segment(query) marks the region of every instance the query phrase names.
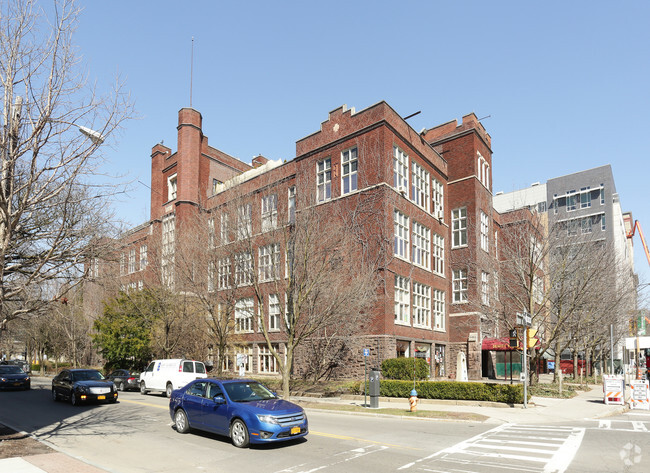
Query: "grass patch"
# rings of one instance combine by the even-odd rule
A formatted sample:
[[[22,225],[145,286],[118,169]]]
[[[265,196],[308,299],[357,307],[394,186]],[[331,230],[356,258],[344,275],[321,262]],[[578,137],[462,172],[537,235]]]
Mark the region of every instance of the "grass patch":
[[[413,412],[405,409],[395,408],[391,408],[369,409],[361,406],[346,404],[335,404],[333,403],[296,400],[292,401],[304,408],[310,409],[318,409],[342,412],[375,413],[386,415],[390,415],[406,417],[439,419],[444,420],[458,420],[478,422],[483,422],[489,418],[481,414],[471,413],[425,410],[420,410]]]
[[[529,387],[529,391],[532,396],[555,398],[566,398],[566,399],[575,397],[577,394],[576,390],[577,386],[570,384],[563,383],[563,389],[561,395],[559,391],[559,384],[555,383],[551,384],[541,383]],[[580,387],[582,391],[584,387]]]

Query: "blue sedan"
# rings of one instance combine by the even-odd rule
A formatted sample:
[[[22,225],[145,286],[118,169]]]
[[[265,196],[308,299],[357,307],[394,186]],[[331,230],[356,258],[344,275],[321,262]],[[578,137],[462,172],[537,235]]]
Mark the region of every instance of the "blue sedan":
[[[306,436],[308,432],[308,422],[304,409],[288,401],[280,399],[265,386],[256,381],[241,379],[235,380],[199,379],[191,382],[182,388],[173,391],[170,400],[170,414],[179,433],[186,433],[192,428],[230,437],[234,446],[242,448],[252,443],[267,443],[290,440]]]

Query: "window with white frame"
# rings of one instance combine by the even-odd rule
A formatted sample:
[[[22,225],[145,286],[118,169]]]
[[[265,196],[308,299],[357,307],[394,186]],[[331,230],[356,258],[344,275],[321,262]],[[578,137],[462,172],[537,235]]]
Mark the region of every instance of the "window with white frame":
[[[252,256],[250,252],[243,252],[235,255],[235,275],[234,273],[235,281],[235,285],[238,286],[252,284],[253,276],[252,272],[253,268],[252,261]]]
[[[207,288],[208,292],[213,292],[215,288],[215,265],[213,261],[209,261],[208,264],[207,284]]]
[[[480,241],[481,249],[487,252],[489,251],[489,222],[488,215],[482,211],[480,213]]]
[[[213,178],[212,183],[213,183],[212,188],[212,195],[215,195],[217,192],[220,184],[222,184],[222,182],[217,179]]]
[[[99,277],[99,259],[97,258],[93,258],[91,262],[90,274],[92,278],[96,278],[95,279]]]
[[[237,231],[238,239],[244,239],[252,235],[252,208],[251,204],[246,204],[238,207],[238,220]]]
[[[489,274],[483,271],[481,273],[481,299],[483,304],[489,306],[490,304],[490,295]]]
[[[148,265],[148,245],[145,244],[140,246],[140,269],[141,271],[145,269]]]
[[[413,263],[426,269],[430,269],[430,229],[417,222],[413,222],[413,235],[412,258]]]
[[[456,269],[452,271],[452,279],[453,301],[455,303],[463,303],[468,301],[468,296],[467,292],[468,288],[468,274],[466,269]]]
[[[605,231],[606,229],[606,221],[605,214],[602,214],[601,217],[601,231]]]
[[[590,217],[586,217],[581,220],[581,233],[584,234],[592,233],[592,218]]]
[[[413,325],[422,328],[431,328],[431,289],[429,286],[415,282],[413,284]]]
[[[136,249],[132,247],[129,251],[128,264],[128,273],[131,274],[135,272],[136,270]]]
[[[394,254],[399,257],[406,259],[408,259],[409,245],[409,218],[405,215],[397,210],[394,210]]]
[[[578,233],[578,220],[574,219],[566,222],[567,231],[567,235],[570,236],[576,236]]]
[[[229,258],[224,258],[219,260],[217,264],[218,268],[218,287],[220,290],[229,289],[231,286],[231,262]]]
[[[591,193],[590,186],[586,186],[586,187],[581,188],[580,195],[580,208],[587,208],[591,207]]]
[[[442,184],[436,179],[432,177],[431,183],[432,181],[432,213],[436,218],[441,219],[444,217],[444,188]]]
[[[395,275],[394,299],[395,307],[395,323],[404,324],[410,324],[410,283],[409,279],[401,276]]]
[[[342,152],[341,157],[341,164],[342,194],[346,194],[358,189],[358,149],[354,147]]]
[[[494,299],[498,301],[500,299],[499,292],[499,273],[495,272],[493,277],[494,283]]]
[[[532,291],[533,295],[533,299],[536,304],[542,304],[544,297],[544,281],[542,277],[535,275],[533,279],[533,286]]]
[[[227,244],[229,241],[229,215],[225,212],[221,214],[220,225],[220,238],[221,244]]]
[[[162,218],[162,256],[161,260],[162,272],[162,282],[166,287],[171,288],[174,286],[175,243],[175,215],[172,214]]]
[[[432,240],[433,250],[433,267],[432,269],[434,273],[444,276],[444,260],[445,256],[444,245],[444,238],[436,233],[434,231]]]
[[[125,253],[121,253],[120,258],[120,275],[124,275],[126,272],[126,257]]]
[[[604,205],[605,201],[605,195],[604,188],[604,184],[601,183],[600,190],[600,205]]]
[[[277,195],[275,194],[262,197],[261,206],[261,223],[262,231],[265,232],[277,228]]]
[[[452,212],[452,247],[455,248],[465,246],[467,245],[467,210],[464,206],[463,208],[453,209]]]
[[[235,331],[238,333],[249,333],[253,331],[254,302],[252,298],[244,298],[236,301],[234,313],[235,315]]]
[[[495,257],[499,258],[498,248],[499,250],[498,241],[498,233],[495,229],[494,234],[494,239],[495,253]]]
[[[439,331],[443,331],[446,329],[445,318],[445,292],[435,289],[433,291],[433,309],[434,325],[434,329]]]
[[[208,245],[209,249],[211,249],[215,248],[215,222],[214,217],[210,217],[208,220]]]
[[[259,259],[258,263],[259,269],[259,277],[261,282],[271,281],[277,279],[279,276],[280,244],[270,244],[259,248]]]
[[[172,176],[169,176],[167,181],[168,185],[168,201],[176,200],[177,196],[177,174],[173,174]]]
[[[288,223],[295,223],[296,219],[296,186],[292,186],[288,188]]]
[[[258,344],[258,369],[259,373],[278,373],[278,367],[276,358],[275,358],[267,345],[263,344]],[[279,344],[273,344],[273,349],[277,352],[279,352]]]
[[[567,191],[566,200],[566,210],[569,211],[575,211],[577,207],[578,195],[575,190],[570,190],[572,191]]]
[[[281,315],[280,306],[280,302],[279,298],[277,294],[270,294],[268,299],[269,307],[269,323],[268,327],[269,331],[280,331],[280,319]]]
[[[480,181],[483,185],[489,189],[489,165],[487,162],[477,150],[477,173]]]
[[[414,161],[412,164],[412,188],[411,197],[414,203],[425,210],[429,212],[430,192],[429,194],[430,178],[429,173]]]
[[[144,284],[142,280],[139,280],[138,283],[138,290],[141,291],[143,290],[144,286]]]
[[[394,181],[394,187],[399,190],[402,188],[404,192],[408,192],[409,187],[408,183],[409,167],[409,162],[408,157],[398,146],[393,146]]]
[[[322,160],[317,163],[317,202],[323,202],[331,198],[331,158],[327,158]]]

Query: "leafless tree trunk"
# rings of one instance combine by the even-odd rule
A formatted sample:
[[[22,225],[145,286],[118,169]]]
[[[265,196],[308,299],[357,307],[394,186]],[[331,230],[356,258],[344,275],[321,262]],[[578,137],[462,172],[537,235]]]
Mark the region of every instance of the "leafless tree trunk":
[[[0,158],[2,162],[0,182],[0,326],[24,314],[32,313],[81,281],[84,260],[93,252],[98,253],[102,248],[89,245],[94,238],[107,232],[111,217],[107,200],[121,190],[118,186],[101,181],[101,146],[132,113],[132,106],[120,83],[105,97],[98,96],[93,88],[87,86],[72,40],[80,12],[72,0],[56,0],[51,15],[46,18],[35,0],[8,0],[0,8],[0,125]]]

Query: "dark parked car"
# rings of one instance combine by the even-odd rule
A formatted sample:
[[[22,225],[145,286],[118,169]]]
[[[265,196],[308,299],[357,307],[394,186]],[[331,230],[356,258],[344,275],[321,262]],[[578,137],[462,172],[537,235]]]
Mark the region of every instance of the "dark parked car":
[[[288,401],[280,399],[266,387],[253,380],[222,380],[209,378],[193,380],[182,388],[173,391],[170,400],[170,414],[175,423],[176,430],[181,433],[186,433],[192,428],[228,436],[236,447],[245,447],[252,443],[267,443],[290,440],[306,436],[308,432],[308,423],[306,415],[301,407]]]
[[[125,369],[117,369],[108,375],[107,378],[115,383],[119,391],[132,390],[139,390],[139,372],[130,371]]]
[[[77,405],[83,402],[108,402],[112,403],[116,402],[118,395],[117,390],[114,383],[103,376],[98,370],[90,369],[65,369],[58,374],[52,381],[52,397],[54,401],[65,399],[69,400],[73,405]]]
[[[31,382],[29,375],[24,372],[18,365],[0,365],[0,389],[7,388],[17,388],[29,390]]]
[[[7,361],[2,361],[0,364],[3,365],[15,365],[20,367],[24,372],[29,374],[31,371],[30,364],[23,360],[9,360]]]

